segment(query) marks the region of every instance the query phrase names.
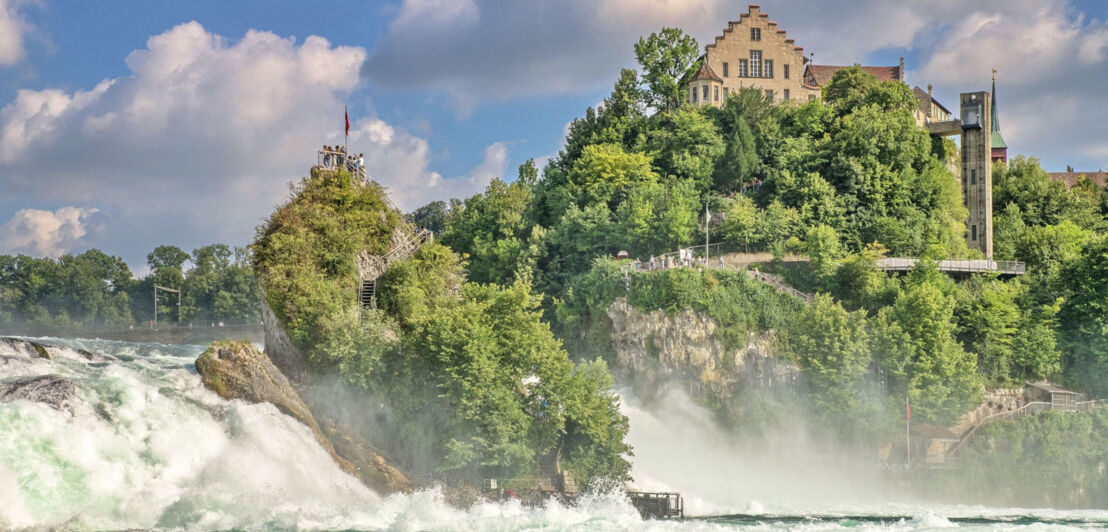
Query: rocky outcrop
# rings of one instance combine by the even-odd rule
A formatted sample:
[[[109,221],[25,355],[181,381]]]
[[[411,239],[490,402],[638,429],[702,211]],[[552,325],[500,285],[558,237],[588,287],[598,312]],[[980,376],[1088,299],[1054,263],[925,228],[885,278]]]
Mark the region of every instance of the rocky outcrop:
[[[729,395],[735,384],[771,386],[795,383],[800,371],[798,367],[773,355],[774,336],[772,332],[752,334],[746,345],[739,349],[728,349],[720,338],[720,324],[705,313],[688,308],[670,315],[661,309],[645,312],[630,305],[625,298],[619,298],[607,308],[607,313],[611,323],[611,345],[616,354],[614,371],[645,388],[673,379],[686,380],[701,386],[707,386],[720,395]]]
[[[0,402],[9,402],[19,400],[25,400],[42,403],[58,410],[73,413],[73,405],[77,387],[74,382],[56,375],[42,375],[38,376],[20,377],[0,383]]]
[[[305,358],[301,351],[293,344],[291,339],[285,331],[273,310],[269,306],[263,286],[259,279],[258,283],[260,296],[261,310],[264,328],[264,352],[266,356],[279,369],[282,374],[292,381],[298,390],[304,390],[310,383],[310,374],[305,363]]]
[[[290,382],[266,355],[257,350],[252,344],[240,342],[217,342],[202,354],[195,363],[205,385],[223,397],[229,399],[239,399],[254,403],[268,402],[310,428],[323,448],[329,453],[344,471],[361,479],[368,486],[382,492],[411,491],[411,484],[404,474],[390,465],[366,443],[346,435],[332,426],[329,431],[322,428]]]
[[[6,353],[10,356],[20,356],[26,358],[38,358],[52,360],[55,358],[55,354],[52,350],[65,349],[88,361],[101,361],[106,360],[106,357],[95,355],[83,349],[66,347],[62,348],[39,342],[19,338],[5,337],[0,337],[0,343],[5,349],[0,350],[0,356]]]

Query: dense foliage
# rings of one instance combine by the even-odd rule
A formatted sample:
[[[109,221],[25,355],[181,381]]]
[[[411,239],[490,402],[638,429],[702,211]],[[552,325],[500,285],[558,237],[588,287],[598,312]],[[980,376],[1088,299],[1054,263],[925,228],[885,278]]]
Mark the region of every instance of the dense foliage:
[[[515,270],[520,250],[496,245],[515,234],[511,231],[484,232],[483,227],[508,228],[521,216],[512,191],[520,187],[494,182],[487,200],[480,197],[454,206],[471,214],[465,227],[448,218],[443,241],[475,247],[482,261],[469,264],[477,276],[501,280],[501,285],[465,282],[461,257],[441,244],[424,244],[412,257],[392,262],[378,279],[376,307],[364,308],[356,297],[360,280],[356,257],[363,252],[381,258],[391,248],[395,233],[411,231],[396,211],[387,206],[382,188],[374,184],[357,184],[344,172],[317,171],[296,189],[290,201],[276,210],[254,242],[255,264],[269,303],[297,347],[306,353],[313,369],[322,374],[333,372],[372,395],[378,429],[370,436],[403,467],[414,473],[455,475],[463,479],[498,478],[534,478],[543,462],[560,455],[562,465],[585,483],[604,478],[623,479],[629,471],[626,421],[611,390],[611,378],[602,360],[574,365],[541,316],[540,303],[525,273],[505,281]],[[440,206],[433,206],[412,219],[432,222]],[[503,251],[505,260],[489,258]]]
[[[961,468],[937,476],[931,483],[940,489],[934,491],[950,496],[972,498],[983,503],[1032,508],[1108,508],[1108,410],[1100,409],[1084,413],[1047,412],[1011,422],[986,425],[971,440],[961,460]]]
[[[622,70],[608,99],[570,124],[564,147],[536,180],[530,162],[513,183],[494,182],[484,193],[457,203],[447,216],[444,242],[467,258],[469,273],[482,281],[505,282],[522,274],[533,280],[555,329],[574,354],[611,354],[604,309],[618,296],[645,310],[693,308],[713,315],[726,341],[740,346],[747,331],[773,329],[782,340],[781,356],[793,359],[804,369],[811,406],[837,431],[871,434],[903,422],[904,397],[911,399],[916,421],[950,423],[978,403],[983,388],[1051,378],[1099,395],[1107,392],[1108,310],[1103,231],[1108,195],[1089,181],[1070,188],[1052,181],[1033,159],[1021,157],[995,167],[996,258],[1026,261],[1029,274],[1012,280],[985,275],[953,278],[934,269],[929,260],[981,257],[964,243],[966,212],[956,171],[956,146],[931,137],[913,121],[916,99],[901,81],[880,82],[860,68],[842,68],[829,82],[820,101],[774,103],[757,90],[729,94],[722,107],[684,105],[683,77],[695,72],[694,43],[681,30],[665,29],[635,45],[642,72]],[[777,298],[754,298],[734,290],[751,282],[739,276],[680,271],[623,276],[610,258],[623,249],[641,260],[705,242],[705,210],[711,211],[711,237],[728,251],[802,255],[807,262],[789,269],[768,264],[801,290],[826,294],[802,311],[781,312]],[[910,275],[894,276],[876,270],[876,261],[888,255],[926,258]]]
[[[191,255],[174,246],[160,245],[148,255],[149,274],[138,280],[124,261],[94,249],[75,255],[65,255],[58,259],[17,256],[0,256],[0,327],[68,330],[79,328],[124,327],[154,319],[154,285],[181,291],[179,314],[177,293],[158,291],[158,322],[164,324],[207,324],[211,322],[242,323],[259,321],[260,311],[249,255],[245,249],[214,244],[195,249]]]

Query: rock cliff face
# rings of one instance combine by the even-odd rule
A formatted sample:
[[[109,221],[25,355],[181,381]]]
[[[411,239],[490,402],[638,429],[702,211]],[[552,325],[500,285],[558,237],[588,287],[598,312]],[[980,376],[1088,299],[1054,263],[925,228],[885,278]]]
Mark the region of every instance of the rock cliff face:
[[[258,282],[259,289],[265,341],[264,346],[264,353],[272,362],[292,383],[297,389],[302,390],[310,384],[310,374],[305,364],[305,358],[299,349],[295,347],[273,311],[268,304],[265,292],[260,282]]]
[[[660,309],[646,313],[630,305],[625,298],[619,298],[606,310],[612,326],[611,335],[612,347],[616,354],[615,372],[638,388],[649,389],[666,381],[681,380],[693,383],[693,389],[707,387],[718,395],[729,396],[736,385],[756,385],[771,386],[795,382],[800,370],[792,363],[775,358],[773,350],[775,339],[772,332],[752,335],[747,345],[740,349],[728,349],[719,338],[719,324],[705,313],[689,309],[670,315]]]
[[[346,472],[359,478],[370,487],[384,492],[411,491],[411,484],[405,475],[391,466],[367,444],[332,427],[329,431],[322,428],[290,382],[267,356],[248,343],[217,342],[202,354],[195,363],[205,385],[223,397],[229,399],[240,399],[253,403],[267,402],[310,428],[321,445]]]

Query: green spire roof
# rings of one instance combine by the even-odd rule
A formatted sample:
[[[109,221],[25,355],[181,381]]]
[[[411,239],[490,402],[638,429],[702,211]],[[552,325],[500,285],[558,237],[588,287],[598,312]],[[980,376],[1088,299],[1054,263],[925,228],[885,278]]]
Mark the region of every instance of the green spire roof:
[[[1000,131],[996,97],[995,78],[994,78],[993,82],[991,102],[991,148],[995,149],[1000,148],[1007,148],[1007,146]]]

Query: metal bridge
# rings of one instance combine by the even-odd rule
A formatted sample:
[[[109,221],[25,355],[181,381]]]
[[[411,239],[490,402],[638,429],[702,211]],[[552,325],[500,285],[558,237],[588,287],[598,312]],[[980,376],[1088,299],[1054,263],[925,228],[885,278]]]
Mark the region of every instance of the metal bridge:
[[[936,261],[936,266],[939,271],[948,272],[977,273],[994,273],[1012,276],[1026,274],[1026,263],[1015,261],[998,261],[990,259],[948,259]],[[890,257],[878,259],[877,264],[878,269],[885,272],[896,271],[912,271],[921,259],[913,258]]]

